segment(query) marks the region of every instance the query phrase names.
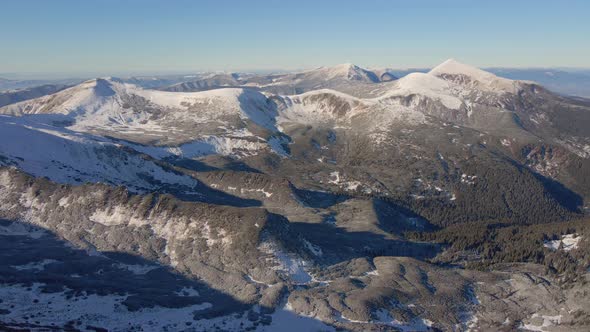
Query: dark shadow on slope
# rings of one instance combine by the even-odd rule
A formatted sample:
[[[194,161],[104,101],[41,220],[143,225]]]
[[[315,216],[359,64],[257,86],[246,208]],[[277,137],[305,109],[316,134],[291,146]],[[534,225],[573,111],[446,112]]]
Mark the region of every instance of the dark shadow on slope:
[[[349,199],[349,196],[341,194],[337,194],[330,192],[326,192],[303,189],[296,188],[292,183],[290,186],[292,191],[303,204],[309,207],[314,208],[328,208],[339,203],[341,203]]]
[[[199,184],[192,190],[187,190],[190,188],[183,187],[179,188],[178,186],[171,184],[157,183],[159,188],[154,192],[170,194],[184,201],[208,203],[209,204],[224,205],[238,207],[257,207],[262,206],[262,202],[258,200],[241,198],[207,186],[200,181]],[[170,168],[169,167],[168,171],[178,172],[180,174],[184,174]],[[153,182],[158,181],[154,178],[147,178]]]
[[[580,213],[582,208],[584,204],[584,201],[582,197],[565,186],[561,183],[553,179],[549,178],[537,173],[533,173],[538,180],[542,183],[545,188],[552,196],[557,202],[566,208],[571,212]]]
[[[311,243],[321,249],[322,255],[315,258],[317,262],[325,266],[339,263],[353,259],[365,257],[370,259],[375,257],[384,256],[411,257],[422,260],[434,257],[440,250],[440,246],[436,244],[421,242],[413,242],[402,239],[392,239],[388,238],[382,234],[364,231],[357,232],[351,231],[325,223],[312,223],[294,222],[290,224],[290,228]]]
[[[65,89],[71,87],[71,85],[58,84],[43,84],[19,89],[15,90],[8,90],[0,92],[0,107],[44,96],[56,93]]]
[[[94,80],[97,82],[96,83],[94,89],[95,93],[99,96],[103,97],[114,96],[116,92],[113,90],[112,85],[107,79],[98,78]]]
[[[207,164],[197,160],[185,158],[166,158],[162,160],[175,166],[183,168],[189,170],[199,172],[206,172],[219,170],[218,168],[208,165]]]
[[[165,192],[173,195],[183,201],[199,202],[218,205],[223,205],[237,207],[258,207],[262,206],[262,202],[260,200],[254,199],[241,198],[210,187],[205,186],[201,181],[199,188],[199,191],[194,193],[178,192],[171,187],[169,191],[164,188]]]
[[[263,172],[248,165],[242,161],[238,160],[232,160],[226,164],[225,163],[224,168],[228,170],[242,172],[246,172],[262,174]]]
[[[431,231],[437,228],[428,222],[428,221],[407,208],[401,206],[391,201],[376,198],[371,201],[379,222],[379,226],[382,230],[399,235],[409,231]]]
[[[226,156],[218,155],[210,155],[199,158],[198,162],[201,163],[206,167],[214,168],[215,170],[210,171],[221,170],[242,171],[246,172],[257,173],[263,173],[257,169],[252,167],[246,163],[242,160],[231,158]]]
[[[276,104],[272,99],[268,98],[263,94],[255,90],[249,89],[243,89],[243,92],[238,97],[241,111],[247,115],[248,119],[263,128],[265,128],[273,132],[280,132],[277,127],[276,119],[278,116],[278,108]]]
[[[277,123],[278,111],[278,103],[284,102],[278,97],[274,97],[268,98],[263,94],[257,91],[250,89],[244,89],[238,98],[241,112],[245,113],[250,121],[270,132],[264,138],[268,141],[268,146],[278,154],[290,154],[290,150],[289,143],[292,141],[291,138],[280,130]]]
[[[511,159],[503,158],[521,171],[525,170],[525,171],[529,172],[542,184],[545,189],[551,196],[554,199],[562,206],[570,212],[576,213],[580,213],[583,203],[583,199],[582,197],[559,182],[535,172]]]
[[[100,296],[113,295],[128,296],[122,303],[130,311],[159,306],[169,308],[178,308],[207,302],[213,305],[210,309],[205,309],[197,313],[194,317],[207,317],[230,313],[245,308],[244,304],[228,295],[213,289],[198,280],[189,279],[177,273],[171,268],[132,254],[120,252],[102,252],[89,255],[85,250],[75,249],[68,243],[60,239],[53,233],[45,229],[34,227],[24,223],[0,220],[0,226],[37,233],[41,236],[37,238],[26,235],[6,235],[0,232],[0,284],[22,284],[30,287],[35,283],[43,283],[42,291],[48,293],[65,292],[66,298],[74,300],[78,297],[95,294]],[[192,288],[198,292],[199,296],[193,296],[186,290]],[[43,266],[27,265],[43,262],[49,262]]]
[[[35,298],[34,287],[38,286],[41,293],[62,295],[65,302],[60,310],[67,310],[64,306],[75,308],[77,303],[91,296],[121,296],[120,305],[131,312],[158,307],[175,309],[210,303],[210,307],[196,308],[190,320],[178,322],[178,329],[194,327],[199,329],[200,320],[223,316],[228,318],[242,320],[239,330],[252,330],[261,324],[288,327],[291,322],[312,319],[311,324],[322,325],[318,320],[299,316],[292,312],[283,310],[276,316],[270,316],[274,309],[263,307],[257,309],[223,292],[213,289],[203,282],[180,274],[169,267],[133,254],[121,252],[95,252],[91,254],[85,250],[77,249],[71,244],[61,239],[51,231],[24,223],[0,219],[0,287],[19,286],[32,296],[31,303],[26,304],[26,315],[16,316],[10,313],[17,310],[12,302],[0,301],[0,331],[17,329],[68,330],[74,331],[91,329],[102,332],[99,322],[89,327],[85,307],[78,308],[80,316],[73,320],[53,314],[52,310],[58,310],[55,303],[45,303]],[[146,326],[130,321],[126,327],[132,330],[143,330]],[[216,330],[224,328],[225,324],[220,322],[207,327]],[[152,316],[156,322],[159,318],[157,310]],[[39,323],[40,317],[45,322],[49,321],[50,326]],[[98,311],[104,311],[106,307],[100,307]]]

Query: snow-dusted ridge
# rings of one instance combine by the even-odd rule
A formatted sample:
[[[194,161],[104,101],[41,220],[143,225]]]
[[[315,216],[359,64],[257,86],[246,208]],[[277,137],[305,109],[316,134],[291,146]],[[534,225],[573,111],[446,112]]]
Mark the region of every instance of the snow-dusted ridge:
[[[401,102],[408,96],[420,96],[411,102],[419,103],[424,99],[437,101],[449,110],[458,110],[471,102],[466,98],[474,88],[485,87],[504,94],[506,86],[516,86],[513,81],[497,78],[493,74],[449,60],[427,73],[413,73],[386,85],[387,89],[381,96],[374,98],[359,98],[331,89],[320,89],[296,95],[276,96],[245,88],[223,88],[197,92],[173,92],[145,89],[110,78],[100,78],[87,81],[54,94],[0,108],[0,113],[15,115],[36,115],[46,125],[68,126],[68,135],[77,132],[123,139],[123,144],[158,159],[170,157],[193,158],[216,154],[240,158],[255,155],[263,151],[273,151],[284,157],[288,156],[279,135],[286,123],[310,125],[331,125],[335,127],[354,128],[355,118],[363,118],[362,123],[376,143],[386,141],[384,134],[392,123],[419,124],[426,120],[419,109]],[[336,77],[348,79],[356,75],[368,75],[364,69],[350,63],[301,73],[306,80],[309,75],[324,80]],[[461,75],[472,80],[466,83],[444,75]],[[51,129],[51,135],[60,135],[65,132]]]
[[[285,123],[309,125],[330,125],[343,128],[354,128],[354,118],[363,118],[362,123],[377,142],[384,141],[383,134],[392,123],[416,124],[425,122],[420,103],[434,101],[449,110],[460,110],[471,116],[471,106],[483,91],[493,96],[515,92],[519,82],[499,78],[492,74],[450,59],[426,73],[412,73],[398,80],[381,84],[382,94],[373,98],[359,98],[331,89],[319,89],[296,95],[273,95],[246,88],[223,88],[197,92],[176,92],[149,90],[111,78],[100,78],[87,81],[54,94],[0,108],[0,113],[19,116],[44,114],[49,116],[44,123],[66,127],[71,131],[118,138],[130,142],[128,146],[156,158],[176,157],[193,158],[214,154],[236,157],[252,156],[264,151],[273,151],[286,158],[287,154],[276,137],[283,131]],[[329,80],[333,78],[373,80],[370,72],[351,64],[343,64],[332,67],[324,67],[294,75],[299,79]]]
[[[115,80],[107,79],[94,79],[55,94],[15,104],[2,108],[2,113],[11,115],[40,114],[46,113],[69,115],[75,122],[75,128],[81,130],[94,127],[107,126],[125,126],[162,127],[161,120],[202,122],[216,120],[224,117],[235,116],[252,121],[264,127],[271,126],[266,115],[255,107],[267,100],[263,95],[252,90],[236,88],[217,89],[199,92],[182,93],[143,89],[131,84],[120,83]]]
[[[379,77],[371,71],[360,67],[351,63],[344,63],[333,66],[324,66],[291,74],[285,75],[281,81],[285,81],[287,79],[292,79],[292,76],[295,76],[295,79],[314,81],[312,80],[327,81],[337,79],[366,82],[369,83],[374,83],[379,81]]]
[[[450,59],[426,73],[413,73],[391,83],[380,97],[362,99],[329,89],[319,89],[301,94],[282,97],[287,103],[295,101],[279,113],[268,100],[268,95],[246,88],[223,88],[197,92],[173,92],[154,90],[146,90],[130,84],[122,83],[116,79],[105,78],[90,80],[55,94],[11,105],[0,109],[1,113],[14,115],[48,113],[69,115],[75,122],[71,128],[78,131],[86,131],[116,127],[124,131],[144,131],[157,138],[175,130],[182,131],[182,123],[193,123],[197,125],[214,122],[220,125],[237,129],[236,121],[250,121],[261,127],[271,131],[277,131],[276,123],[280,121],[281,117],[293,119],[288,115],[298,108],[297,113],[301,113],[301,106],[307,107],[310,103],[296,102],[316,97],[321,94],[332,95],[340,100],[358,105],[369,105],[398,98],[416,95],[439,101],[448,109],[457,109],[468,102],[465,98],[476,90],[481,90],[495,94],[516,93],[519,82],[501,78],[492,74]],[[367,76],[368,71],[351,64],[345,64],[332,67],[324,67],[296,74],[296,80],[312,77],[325,81],[336,77]],[[312,105],[313,111],[317,113],[318,105]],[[184,143],[191,141],[185,138]]]
[[[474,87],[485,90],[489,92],[502,93],[516,93],[518,90],[518,83],[519,82],[499,77],[491,73],[472,66],[466,65],[457,61],[454,59],[449,59],[434,68],[428,73],[431,75],[444,78],[448,77],[450,78],[460,85],[467,85],[471,84]],[[450,77],[447,75],[455,76],[459,77]]]

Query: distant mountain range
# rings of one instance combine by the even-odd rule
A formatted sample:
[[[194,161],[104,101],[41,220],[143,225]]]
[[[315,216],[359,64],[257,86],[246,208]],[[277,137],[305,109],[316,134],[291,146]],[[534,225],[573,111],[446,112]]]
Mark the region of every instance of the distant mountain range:
[[[396,331],[541,330],[549,326],[583,331],[590,327],[590,302],[587,296],[590,261],[590,229],[587,218],[590,195],[590,100],[560,94],[538,83],[542,77],[557,77],[556,85],[569,74],[540,74],[536,80],[512,80],[507,75],[536,76],[535,70],[506,71],[501,76],[450,59],[427,71],[368,70],[349,63],[294,73],[268,75],[213,73],[173,77],[96,78],[66,86],[49,86],[6,92],[0,113],[0,263],[0,292],[0,329],[87,326],[115,331],[150,326],[155,330],[281,330],[295,325],[299,330]]]
[[[6,91],[0,93],[0,107],[3,106],[16,103],[22,101],[32,99],[57,92],[69,87],[68,85],[54,84],[45,84],[47,85],[42,85]]]
[[[428,72],[431,68],[418,68],[402,69],[388,68],[366,69],[350,64],[343,64],[338,66],[320,68],[325,72],[314,70],[291,74],[274,74],[228,73],[203,73],[180,75],[166,75],[121,77],[119,80],[146,88],[173,91],[199,91],[213,88],[238,86],[246,84],[255,85],[261,85],[273,83],[280,86],[280,80],[287,80],[299,74],[303,90],[311,88],[305,84],[313,85],[313,73],[330,75],[327,71],[350,70],[357,80],[368,82],[389,81],[397,79],[414,72]],[[531,68],[491,68],[484,69],[506,79],[534,81],[552,91],[565,95],[584,97],[590,98],[590,70],[584,69]],[[0,78],[0,93],[5,93],[9,90],[16,90],[37,87],[43,85],[69,85],[81,82],[81,79],[39,80],[28,80],[4,79]],[[302,92],[301,88],[297,91]]]

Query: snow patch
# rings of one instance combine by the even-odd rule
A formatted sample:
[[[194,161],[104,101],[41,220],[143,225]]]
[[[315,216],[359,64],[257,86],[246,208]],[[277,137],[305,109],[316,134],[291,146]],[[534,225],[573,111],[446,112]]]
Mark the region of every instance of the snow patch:
[[[181,290],[176,292],[176,295],[186,297],[194,297],[199,296],[199,292],[192,287],[183,287]]]
[[[43,229],[37,228],[30,225],[21,223],[12,222],[6,226],[0,225],[0,235],[7,236],[27,236],[33,239],[39,239],[47,233]]]
[[[542,315],[535,313],[531,316],[530,320],[535,321],[539,321],[540,325],[531,323],[521,325],[521,328],[532,331],[549,331],[551,327],[556,326],[561,324],[562,317],[561,315],[553,316]]]
[[[286,252],[280,248],[277,244],[272,241],[264,241],[259,245],[258,249],[270,256],[267,260],[275,265],[272,269],[286,273],[294,283],[301,284],[309,283],[312,279],[312,277],[305,269],[308,264],[309,263],[295,254]]]
[[[423,331],[429,331],[433,324],[433,322],[427,319],[417,318],[409,322],[403,322],[396,319],[391,316],[388,310],[384,309],[379,309],[372,314],[376,318],[369,321],[364,321],[356,320],[348,318],[341,313],[336,319],[339,321],[343,322],[361,324],[372,324],[383,325],[393,327],[399,330],[404,331],[410,331],[414,332]]]
[[[562,247],[565,252],[570,251],[578,248],[579,242],[583,237],[576,234],[567,234],[562,236],[560,240],[547,241],[544,243],[544,247],[554,251]]]
[[[461,183],[469,185],[474,185],[477,178],[477,176],[475,175],[468,175],[464,173],[461,176]]]
[[[22,323],[25,316],[32,317],[42,325],[49,325],[54,324],[63,326],[70,321],[75,321],[83,317],[83,321],[86,325],[97,326],[110,330],[119,331],[128,330],[132,327],[141,327],[145,330],[153,331],[176,330],[175,326],[184,326],[186,322],[194,322],[194,312],[203,310],[211,307],[211,303],[205,303],[179,308],[168,308],[160,307],[146,308],[131,312],[127,310],[125,306],[121,303],[128,297],[115,295],[101,296],[92,294],[76,297],[75,305],[71,305],[73,299],[68,299],[65,291],[56,293],[44,293],[41,288],[42,284],[35,284],[29,290],[26,286],[2,284],[0,288],[0,297],[6,302],[15,306],[9,309],[10,313],[2,315],[4,324]]]
[[[254,189],[245,189],[243,188],[239,190],[242,194],[246,192],[259,192],[263,194],[268,198],[272,196],[273,194],[273,193],[265,191],[264,188]]]
[[[323,255],[323,253],[322,249],[318,246],[313,244],[307,240],[304,239],[303,242],[306,248],[307,249],[313,254],[318,257]]]
[[[354,180],[350,181],[345,181],[338,171],[334,171],[330,173],[330,178],[328,181],[328,183],[337,185],[338,186],[346,191],[354,191],[358,189],[363,184],[359,181]]]
[[[136,275],[144,275],[153,270],[158,268],[158,266],[150,265],[143,265],[133,264],[135,265],[126,264],[118,263],[120,264],[116,264],[116,267],[127,270],[131,272]]]
[[[50,259],[45,259],[39,262],[33,262],[23,265],[15,266],[11,266],[17,270],[21,271],[25,270],[36,271],[41,271],[45,269],[45,266],[59,261],[51,259]]]

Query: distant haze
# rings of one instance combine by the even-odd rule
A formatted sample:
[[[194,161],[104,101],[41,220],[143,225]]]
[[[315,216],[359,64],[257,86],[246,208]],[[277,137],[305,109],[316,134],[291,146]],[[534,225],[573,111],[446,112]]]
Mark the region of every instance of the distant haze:
[[[293,70],[348,62],[367,67],[432,67],[450,57],[481,67],[590,67],[590,44],[586,42],[590,32],[590,25],[586,23],[590,5],[587,1],[547,2],[529,1],[439,1],[431,0],[409,1],[289,1],[181,1],[129,0],[79,1],[69,0],[47,1],[23,0],[4,2],[0,14],[0,28],[4,31],[0,56],[0,73],[37,73],[90,76],[147,73],[170,73],[219,70],[233,71],[276,70]]]

